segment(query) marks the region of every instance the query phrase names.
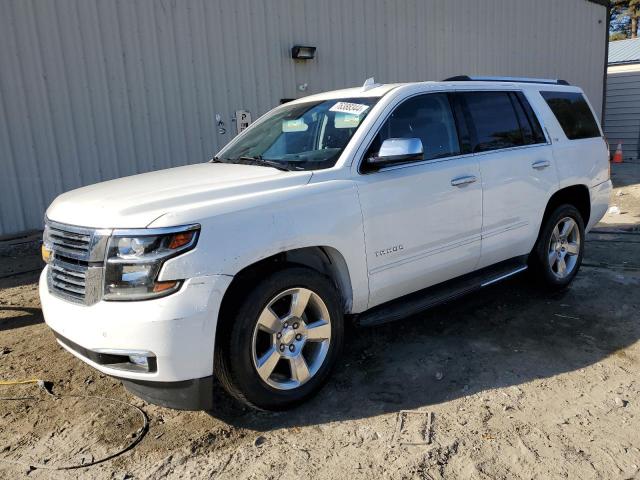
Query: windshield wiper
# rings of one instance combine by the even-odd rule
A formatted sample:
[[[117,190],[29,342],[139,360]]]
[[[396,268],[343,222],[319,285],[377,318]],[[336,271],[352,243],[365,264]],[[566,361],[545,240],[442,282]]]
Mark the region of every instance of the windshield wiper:
[[[292,169],[285,165],[279,162],[270,160],[264,159],[260,156],[253,157],[247,156],[241,156],[235,161],[242,163],[248,163],[246,164],[265,166],[272,167],[284,171],[291,171]]]

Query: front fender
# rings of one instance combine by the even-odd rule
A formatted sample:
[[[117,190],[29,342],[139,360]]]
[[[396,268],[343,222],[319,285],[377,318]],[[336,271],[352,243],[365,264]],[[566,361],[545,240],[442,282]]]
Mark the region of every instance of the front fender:
[[[308,247],[330,247],[336,250],[344,257],[349,273],[353,296],[353,311],[358,312],[366,309],[368,300],[368,283],[362,218],[355,186],[350,180],[332,180],[228,199],[214,208],[210,206],[195,207],[189,211],[166,215],[155,221],[150,227],[166,226],[197,222],[203,227],[196,249],[166,262],[160,274],[160,280],[166,280],[213,274],[235,275],[243,269],[267,257],[291,250]]]

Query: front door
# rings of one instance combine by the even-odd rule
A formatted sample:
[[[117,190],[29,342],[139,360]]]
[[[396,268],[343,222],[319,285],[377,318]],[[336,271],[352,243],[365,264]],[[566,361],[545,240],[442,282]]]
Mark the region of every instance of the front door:
[[[364,158],[375,154],[384,139],[391,138],[420,138],[425,152],[424,160],[388,167],[375,171],[363,171],[356,181],[363,215],[370,294],[370,307],[475,270],[480,254],[482,215],[482,191],[480,173],[476,159],[461,150],[456,122],[446,92],[419,95],[406,100],[397,107],[382,126]]]

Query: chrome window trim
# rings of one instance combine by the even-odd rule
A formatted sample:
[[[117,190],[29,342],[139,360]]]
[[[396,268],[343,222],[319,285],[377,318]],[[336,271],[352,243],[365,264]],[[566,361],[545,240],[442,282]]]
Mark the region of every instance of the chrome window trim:
[[[413,161],[396,165],[393,165],[381,168],[377,170],[365,173],[362,173],[362,175],[367,175],[379,173],[411,167],[417,167],[426,165],[430,164],[446,162],[461,159],[473,157],[476,154],[469,153],[460,155],[445,157],[434,159]]]
[[[431,163],[437,163],[499,152],[511,151],[521,149],[538,147],[551,146],[552,144],[551,138],[542,117],[533,102],[531,102],[524,89],[514,87],[510,88],[491,89],[487,90],[469,87],[470,88],[452,89],[447,89],[428,91],[413,94],[403,98],[392,106],[383,119],[363,151],[358,158],[356,171],[359,176],[375,174],[408,167],[419,166]],[[545,136],[545,142],[501,148],[479,152],[471,152],[439,158],[422,160],[393,165],[368,172],[362,170],[365,160],[365,156],[371,145],[383,126],[396,109],[405,102],[418,96],[427,95],[437,93],[453,94],[461,92],[466,93],[471,93],[476,91],[517,92],[523,94],[533,111],[542,129]]]
[[[485,155],[518,150],[523,149],[545,147],[551,145],[548,143],[538,143],[536,144],[524,145],[480,152],[459,155],[427,160],[409,162],[401,164],[384,167],[374,171],[361,174],[366,175],[385,172],[398,169],[412,167],[416,167],[428,164],[445,162],[474,157],[480,157],[477,161],[481,161],[481,157]]]

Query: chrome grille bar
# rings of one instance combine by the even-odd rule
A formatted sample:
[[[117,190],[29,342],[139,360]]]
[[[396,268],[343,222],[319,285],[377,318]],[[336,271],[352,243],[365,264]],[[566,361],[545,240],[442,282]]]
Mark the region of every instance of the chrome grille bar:
[[[66,292],[70,294],[77,295],[84,298],[85,291],[84,287],[80,288],[81,287],[76,287],[65,282],[60,282],[55,280],[52,282],[53,286]]]
[[[84,277],[74,277],[66,275],[66,272],[63,272],[56,268],[53,274],[53,278],[67,284],[75,285],[84,289],[85,281]]]
[[[86,274],[89,266],[68,263],[54,256],[54,263],[50,266],[49,277],[49,285],[51,291],[68,300],[80,303],[85,303],[86,283]]]
[[[68,275],[70,275],[79,278],[83,280],[85,279],[85,275],[84,271],[77,270],[71,270],[68,268],[64,268],[59,265],[54,264],[52,267],[54,270],[58,271],[63,274]]]
[[[91,234],[84,234],[67,231],[57,228],[53,226],[49,226],[48,235],[49,239],[55,250],[63,254],[66,252],[72,254],[72,258],[77,258],[79,256],[88,258],[91,245]]]

